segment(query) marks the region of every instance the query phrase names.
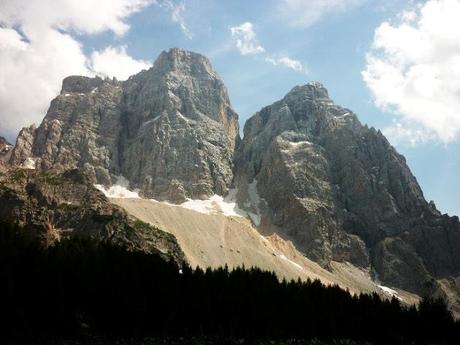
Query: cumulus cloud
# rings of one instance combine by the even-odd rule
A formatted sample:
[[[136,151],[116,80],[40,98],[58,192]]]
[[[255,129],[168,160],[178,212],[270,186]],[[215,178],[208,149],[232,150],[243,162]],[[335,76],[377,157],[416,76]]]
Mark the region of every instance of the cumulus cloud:
[[[149,0],[100,0],[96,1],[88,0],[61,0],[57,1],[53,0],[3,0],[0,4],[0,21],[5,25],[12,26],[19,25],[29,35],[34,33],[38,35],[41,30],[55,29],[62,30],[67,30],[71,29],[80,32],[90,34],[106,31],[112,31],[118,35],[124,34],[130,27],[123,20],[131,14],[141,9],[153,1]]]
[[[119,36],[125,34],[129,27],[125,20],[128,16],[149,4],[151,0],[101,0],[97,1],[87,0],[1,0],[0,5],[0,86],[0,131],[12,138],[22,126],[41,121],[52,98],[59,92],[62,79],[70,74],[91,75],[95,73],[110,73],[118,76],[134,66],[144,68],[144,60],[136,64],[127,56],[125,48],[106,50],[93,54],[91,61],[84,55],[81,44],[74,38],[75,34],[95,34],[109,30]],[[118,72],[112,64],[111,71],[100,63],[110,54],[124,64]],[[103,67],[103,71],[96,70]]]
[[[406,137],[410,143],[420,143],[422,135],[429,140],[436,138],[445,143],[457,139],[460,133],[460,20],[460,0],[431,0],[399,15],[396,23],[384,22],[376,29],[372,49],[366,56],[367,65],[362,73],[363,78],[374,97],[376,105],[399,116],[398,126],[392,128],[390,134],[397,134],[401,138]]]
[[[0,129],[3,134],[13,137],[21,127],[40,121],[45,113],[50,100],[58,93],[62,79],[69,74],[87,74],[88,72],[85,66],[86,59],[82,52],[81,47],[73,38],[66,34],[62,34],[54,30],[43,31],[41,35],[28,42],[15,30],[8,28],[0,28],[0,63],[1,67],[0,78]]]
[[[91,54],[90,67],[95,73],[104,77],[115,77],[121,80],[125,80],[130,76],[144,69],[148,69],[151,65],[150,61],[137,60],[128,55],[126,51],[126,46],[116,47],[110,46],[101,51],[96,51]]]
[[[253,29],[253,24],[249,22],[245,22],[240,25],[232,27],[230,28],[231,34],[236,43],[236,46],[242,55],[255,54],[263,53],[265,50],[259,43],[257,39],[256,35]]]
[[[303,65],[300,61],[284,56],[285,57],[277,58],[267,57],[265,60],[275,66],[283,66],[292,69],[296,71],[306,71]]]
[[[360,4],[364,0],[289,0],[282,0],[279,6],[277,13],[281,14],[281,17],[287,18],[289,24],[293,26],[306,27],[315,23],[321,19],[325,14],[336,11],[341,11]]]

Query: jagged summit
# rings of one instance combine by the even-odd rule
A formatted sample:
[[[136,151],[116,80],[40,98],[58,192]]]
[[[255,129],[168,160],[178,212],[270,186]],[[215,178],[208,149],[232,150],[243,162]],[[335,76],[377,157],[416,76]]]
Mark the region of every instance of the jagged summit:
[[[278,135],[287,131],[293,131],[298,133],[308,140],[315,141],[323,132],[331,130],[336,127],[346,127],[354,131],[359,131],[362,126],[354,113],[350,110],[342,107],[334,103],[329,97],[327,89],[320,82],[310,82],[304,85],[296,86],[289,91],[281,100],[277,101],[271,105],[263,108],[246,121],[244,128],[244,137],[251,138],[268,142],[273,135]]]
[[[310,99],[320,99],[329,100],[328,90],[324,86],[321,82],[315,81],[311,81],[306,84],[302,85],[295,86],[284,98],[299,97],[302,95]]]
[[[123,85],[127,93],[134,93],[145,99],[149,98],[156,99],[161,95],[161,101],[170,118],[183,117],[199,121],[209,118],[225,124],[233,137],[235,129],[234,124],[238,118],[236,113],[232,110],[226,87],[211,65],[210,61],[202,55],[176,48],[172,48],[168,51],[163,51],[149,70],[141,72],[129,78]]]
[[[297,247],[310,258],[327,266],[330,261],[345,261],[374,272],[384,284],[399,287],[423,295],[433,292],[451,294],[450,289],[457,289],[455,283],[438,282],[432,277],[458,276],[460,272],[460,252],[451,248],[460,248],[460,225],[457,218],[444,216],[425,200],[417,181],[406,164],[404,157],[397,153],[382,134],[374,129],[363,126],[351,111],[335,104],[328,97],[327,90],[320,83],[310,83],[292,89],[285,97],[253,115],[245,124],[243,141],[237,155],[235,183],[238,190],[238,200],[242,208],[258,214],[262,231],[275,232],[293,241]]]
[[[61,94],[52,101],[46,116],[38,129],[24,130],[18,139],[14,163],[23,164],[27,156],[33,161],[37,169],[62,171],[74,168],[82,169],[97,183],[111,185],[121,174],[131,182],[131,188],[138,188],[143,196],[180,202],[188,198],[205,198],[216,193],[222,195],[226,193],[232,180],[232,165],[234,148],[238,139],[238,117],[231,107],[225,86],[213,69],[208,59],[201,55],[178,49],[172,49],[161,54],[152,68],[134,75],[124,82],[107,79],[71,76],[64,79]]]
[[[152,69],[167,72],[173,71],[193,75],[209,75],[218,78],[218,76],[207,57],[197,53],[177,48],[172,48],[167,51],[163,51],[155,61]]]

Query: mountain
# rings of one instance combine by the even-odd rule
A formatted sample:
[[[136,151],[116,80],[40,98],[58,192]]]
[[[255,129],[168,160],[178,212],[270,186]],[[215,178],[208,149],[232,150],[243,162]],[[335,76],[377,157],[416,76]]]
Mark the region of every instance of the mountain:
[[[225,86],[205,56],[177,49],[161,53],[151,69],[139,73],[122,82],[116,80],[72,76],[64,79],[61,93],[53,100],[43,121],[38,128],[32,126],[21,131],[9,161],[13,166],[59,175],[76,168],[84,175],[89,185],[96,184],[110,196],[117,196],[110,189],[126,191],[132,199],[110,199],[134,215],[175,235],[189,262],[201,266],[221,264],[223,260],[232,264],[256,264],[265,258],[269,269],[282,271],[289,262],[286,277],[292,277],[294,266],[305,279],[311,272],[329,282],[341,282],[343,287],[366,287],[367,291],[382,290],[398,296],[428,295],[441,296],[448,300],[454,311],[460,312],[460,224],[458,218],[440,214],[433,203],[427,201],[404,159],[389,143],[380,131],[362,125],[352,111],[335,104],[322,84],[315,82],[293,88],[283,99],[263,108],[248,120],[244,127],[244,138],[240,140],[237,114],[232,110]],[[194,211],[181,210],[160,201],[166,201]],[[230,242],[239,248],[226,248]],[[139,201],[137,194],[146,199],[156,199]]]
[[[10,161],[17,165],[24,164],[27,159],[32,159],[37,169],[61,172],[69,169],[78,168],[85,172],[95,182],[109,186],[117,180],[117,176],[122,175],[131,182],[131,188],[139,188],[143,196],[176,202],[184,201],[188,198],[205,198],[215,194],[226,194],[231,183],[234,147],[239,139],[238,117],[231,107],[225,86],[206,58],[201,55],[177,49],[173,49],[163,52],[148,71],[143,71],[123,82],[115,80],[74,76],[66,78],[63,82],[61,93],[53,100],[43,121],[38,128],[23,129]]]
[[[338,106],[329,97],[327,91],[319,82],[293,88],[282,100],[262,109],[248,120],[244,128],[244,138],[236,159],[236,182],[239,204],[260,215],[260,231],[276,232],[292,240],[306,256],[326,266],[331,260],[348,262],[371,271],[375,279],[389,286],[394,286],[423,295],[446,290],[448,295],[454,290],[458,297],[460,266],[460,226],[458,218],[440,214],[433,202],[427,203],[419,186],[402,156],[392,147],[380,131],[362,125],[352,111]],[[252,189],[257,198],[246,192]]]

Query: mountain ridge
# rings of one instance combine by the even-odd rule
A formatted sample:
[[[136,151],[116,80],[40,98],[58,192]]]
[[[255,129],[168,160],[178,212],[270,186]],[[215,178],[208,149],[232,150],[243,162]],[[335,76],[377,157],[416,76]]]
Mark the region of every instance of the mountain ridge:
[[[11,163],[18,165],[24,164],[26,157],[36,157],[37,168],[61,171],[77,167],[85,171],[94,181],[108,186],[117,180],[114,176],[123,175],[146,196],[176,201],[184,201],[187,197],[204,198],[216,193],[225,194],[230,186],[234,147],[239,139],[238,116],[231,108],[225,86],[204,56],[177,49],[171,49],[167,52],[163,52],[150,69],[143,71],[123,82],[107,79],[72,76],[64,79],[61,94],[54,99],[41,125],[36,129],[23,130],[18,139],[18,144],[12,154]]]
[[[331,261],[347,262],[366,270],[378,281],[422,295],[440,295],[448,298],[452,306],[460,310],[460,225],[457,217],[442,216],[432,203],[426,202],[421,189],[402,156],[390,144],[380,131],[362,125],[354,112],[333,103],[322,83],[314,82],[292,88],[281,100],[263,108],[246,121],[243,139],[239,137],[238,116],[232,109],[225,86],[207,59],[202,55],[174,48],[160,54],[151,69],[143,71],[122,82],[116,80],[72,76],[64,79],[61,94],[54,99],[41,125],[24,129],[19,135],[10,159],[11,164],[58,172],[78,168],[88,175],[91,182],[111,186],[121,174],[129,180],[131,189],[138,189],[141,196],[180,204],[188,199],[206,199],[215,194],[224,196],[233,188],[237,205],[249,214],[255,227],[263,234],[275,233],[292,241],[301,254],[327,268]]]

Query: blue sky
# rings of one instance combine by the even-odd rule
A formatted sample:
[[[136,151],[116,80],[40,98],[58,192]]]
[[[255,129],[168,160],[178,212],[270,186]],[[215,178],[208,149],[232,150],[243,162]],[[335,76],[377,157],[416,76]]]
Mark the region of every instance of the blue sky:
[[[354,111],[362,122],[384,131],[391,141],[406,158],[412,171],[421,185],[427,200],[434,200],[439,209],[452,215],[460,213],[460,150],[459,131],[460,106],[450,95],[456,95],[460,85],[450,85],[458,70],[456,66],[444,71],[446,56],[460,57],[460,45],[445,44],[450,50],[437,57],[425,47],[432,45],[438,50],[443,32],[460,28],[438,24],[448,22],[447,15],[459,9],[457,0],[406,1],[354,0],[334,0],[232,1],[212,0],[158,1],[149,4],[144,0],[135,0],[137,7],[130,12],[124,7],[119,7],[126,12],[114,13],[114,19],[130,27],[123,32],[118,23],[112,21],[99,25],[96,16],[85,24],[76,24],[66,17],[66,24],[59,23],[59,29],[78,43],[81,57],[85,61],[85,66],[69,61],[71,73],[101,73],[92,55],[109,47],[119,49],[114,53],[126,55],[134,70],[152,63],[162,50],[178,47],[198,52],[207,56],[226,84],[233,107],[239,113],[241,126],[255,112],[281,98],[294,86],[314,80],[323,82],[335,102]],[[0,16],[1,28],[10,29],[35,26],[37,20],[17,15],[16,21]],[[441,86],[426,78],[427,72],[415,77],[409,70],[417,71],[428,64]],[[25,115],[23,123],[4,120],[5,134],[11,138],[17,126],[27,124]],[[242,31],[251,36],[242,43],[249,49],[238,49],[237,42]],[[390,72],[399,70],[404,78],[389,79]],[[50,93],[54,92],[60,70],[51,82]],[[33,43],[24,28],[22,35]],[[50,18],[49,27],[57,26]],[[414,41],[420,42],[418,46],[411,47]],[[0,44],[0,63],[2,58],[2,48]],[[367,79],[362,72],[369,71]],[[419,49],[421,54],[413,55]],[[116,0],[121,3],[129,0]],[[118,72],[116,65],[113,74]]]

